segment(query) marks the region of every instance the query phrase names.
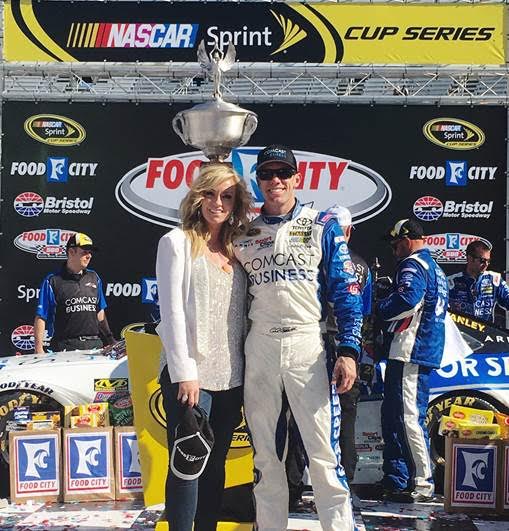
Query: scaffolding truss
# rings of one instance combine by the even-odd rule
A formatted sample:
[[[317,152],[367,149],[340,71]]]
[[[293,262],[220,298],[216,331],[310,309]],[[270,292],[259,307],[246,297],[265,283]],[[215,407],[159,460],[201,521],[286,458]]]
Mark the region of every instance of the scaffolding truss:
[[[508,105],[508,67],[464,66],[404,66],[362,65],[350,66],[323,64],[238,63],[223,78],[222,92],[226,100],[242,103],[276,103],[399,104]],[[71,101],[188,102],[209,100],[213,87],[197,63],[5,63],[1,66],[2,100],[43,101]]]

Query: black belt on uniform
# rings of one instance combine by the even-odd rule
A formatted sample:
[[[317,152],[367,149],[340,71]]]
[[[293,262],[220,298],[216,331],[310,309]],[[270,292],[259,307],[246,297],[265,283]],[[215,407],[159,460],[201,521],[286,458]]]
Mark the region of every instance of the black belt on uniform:
[[[100,339],[99,336],[95,335],[91,336],[81,335],[83,336],[79,336],[70,338],[66,338],[56,339],[56,341],[69,341],[76,340],[83,341]]]

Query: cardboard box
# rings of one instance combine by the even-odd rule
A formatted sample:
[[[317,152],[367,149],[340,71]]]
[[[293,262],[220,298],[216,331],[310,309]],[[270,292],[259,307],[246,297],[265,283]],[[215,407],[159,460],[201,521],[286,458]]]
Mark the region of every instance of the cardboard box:
[[[115,500],[143,499],[143,489],[138,442],[134,426],[122,426],[114,428],[115,440]]]
[[[502,466],[500,467],[500,471],[499,492],[497,509],[500,514],[509,515],[509,440],[506,439],[499,441],[500,449],[500,453],[502,461]]]
[[[9,435],[10,479],[11,502],[24,503],[29,499],[40,501],[60,501],[62,489],[61,466],[61,429],[54,430],[24,431],[11,431]]]
[[[115,496],[113,465],[113,427],[84,428],[63,429],[63,495],[64,501],[97,500],[113,500]]]
[[[447,512],[461,512],[469,514],[495,513],[497,505],[498,479],[497,473],[501,459],[500,446],[498,441],[486,439],[472,440],[447,437],[446,442],[445,495],[444,507]]]

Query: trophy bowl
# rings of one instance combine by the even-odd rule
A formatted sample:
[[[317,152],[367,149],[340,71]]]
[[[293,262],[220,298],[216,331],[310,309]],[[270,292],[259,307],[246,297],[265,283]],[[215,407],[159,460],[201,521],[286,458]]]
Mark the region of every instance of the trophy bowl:
[[[234,104],[226,102],[218,96],[212,101],[196,105],[191,108],[179,112],[172,120],[172,127],[185,144],[202,150],[209,160],[222,162],[230,153],[232,148],[244,145],[248,142],[258,123],[257,115],[253,112],[242,108]]]

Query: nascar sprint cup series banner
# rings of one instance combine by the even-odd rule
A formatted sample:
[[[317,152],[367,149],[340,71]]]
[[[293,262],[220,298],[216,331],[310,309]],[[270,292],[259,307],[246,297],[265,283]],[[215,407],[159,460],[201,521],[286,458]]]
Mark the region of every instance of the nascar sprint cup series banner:
[[[4,6],[4,60],[9,61],[196,61],[198,44],[203,39],[209,47],[217,42],[221,47],[233,41],[239,61],[386,64],[505,64],[505,5],[338,5],[333,3],[235,2],[74,2],[22,0],[8,0]]]
[[[91,266],[101,275],[108,306],[108,316],[116,337],[125,325],[149,320],[157,291],[155,276],[156,247],[160,236],[179,223],[178,207],[204,157],[197,151],[182,144],[169,125],[176,113],[190,105],[140,104],[46,103],[6,102],[3,107],[2,179],[0,300],[1,353],[28,352],[33,348],[33,319],[40,282],[47,273],[59,269],[65,259],[65,245],[71,233],[80,230],[90,235],[101,250],[93,256]],[[493,107],[442,107],[348,106],[254,105],[250,108],[259,115],[259,126],[248,145],[233,151],[230,161],[252,191],[258,209],[263,202],[255,178],[255,160],[260,147],[279,141],[293,147],[303,179],[297,193],[301,201],[321,210],[336,204],[350,207],[356,228],[351,245],[370,263],[378,256],[384,274],[391,274],[395,264],[389,248],[381,237],[396,220],[414,215],[424,224],[427,245],[448,274],[459,271],[466,263],[465,248],[470,241],[480,238],[494,246],[494,270],[505,270],[506,134],[506,109]]]

